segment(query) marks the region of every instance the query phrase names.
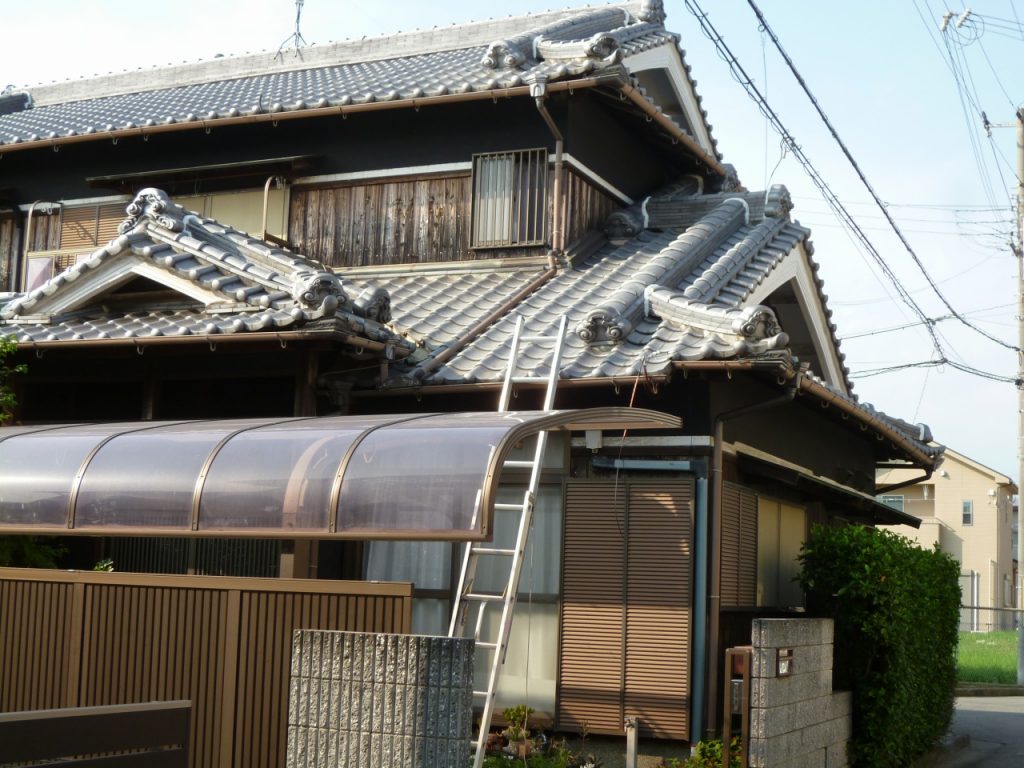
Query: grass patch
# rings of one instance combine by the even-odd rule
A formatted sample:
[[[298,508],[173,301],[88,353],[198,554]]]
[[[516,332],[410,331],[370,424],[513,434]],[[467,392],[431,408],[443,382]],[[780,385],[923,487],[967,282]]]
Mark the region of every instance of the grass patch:
[[[959,637],[958,660],[958,679],[962,682],[995,683],[1016,683],[1017,632],[1011,631],[998,631],[1000,632],[976,633],[961,632]]]

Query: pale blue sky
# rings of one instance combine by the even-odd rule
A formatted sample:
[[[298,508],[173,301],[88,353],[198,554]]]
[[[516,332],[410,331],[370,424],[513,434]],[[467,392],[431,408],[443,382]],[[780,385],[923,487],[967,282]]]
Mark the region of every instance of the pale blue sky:
[[[1014,129],[996,126],[989,141],[972,106],[969,129],[937,26],[946,7],[937,0],[826,2],[819,0],[760,0],[759,6],[862,167],[952,305],[989,332],[1016,343],[1015,266],[1006,241],[1013,224],[1009,198],[1014,180]],[[293,30],[295,7],[291,0],[182,0],[161,4],[88,3],[52,0],[44,4],[4,3],[4,45],[0,47],[0,85],[22,85],[278,47]],[[818,261],[841,337],[903,325],[913,319],[864,252],[853,245],[793,157],[780,157],[780,143],[701,32],[683,0],[667,0],[668,28],[679,32],[724,159],[736,165],[744,183],[754,190],[770,182],[787,184],[797,205],[793,217],[812,228]],[[934,318],[947,314],[886,225],[766,37],[745,0],[700,0],[704,10],[800,144],[928,314]],[[986,382],[947,368],[907,371],[854,381],[860,397],[894,416],[930,423],[938,441],[1016,478],[1016,392],[1011,384]],[[465,2],[336,2],[305,0],[301,32],[310,44],[558,7],[550,2],[496,0],[476,5]],[[977,103],[993,124],[1011,123],[1016,103],[1024,102],[1024,81],[1012,74],[1024,51],[1024,36],[1014,26],[1017,9],[1010,0],[987,0],[971,6],[982,17],[945,37],[973,80]],[[929,338],[919,327],[902,331],[847,339],[842,347],[853,372],[931,358]],[[1000,375],[1015,375],[1016,356],[949,320],[938,324],[951,358]],[[980,167],[972,146],[971,134],[983,161]]]

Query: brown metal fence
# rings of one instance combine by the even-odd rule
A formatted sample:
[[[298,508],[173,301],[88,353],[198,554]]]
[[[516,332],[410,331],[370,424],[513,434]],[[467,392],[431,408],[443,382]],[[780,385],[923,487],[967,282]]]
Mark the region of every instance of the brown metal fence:
[[[385,583],[73,572],[0,568],[0,712],[169,700],[192,701],[191,743],[193,768],[275,768],[284,764],[289,668],[292,630],[301,628],[406,633],[411,629],[412,586],[407,583]]]

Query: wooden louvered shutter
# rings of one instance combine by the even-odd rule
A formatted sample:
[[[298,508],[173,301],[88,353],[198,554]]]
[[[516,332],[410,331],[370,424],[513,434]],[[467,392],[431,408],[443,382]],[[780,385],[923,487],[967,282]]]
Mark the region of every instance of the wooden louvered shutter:
[[[124,207],[120,204],[110,204],[101,206],[93,205],[64,208],[61,215],[61,227],[60,250],[86,250],[105,244],[117,236],[117,228],[125,216]]]
[[[593,733],[621,733],[623,724],[621,693],[622,681],[625,607],[624,602],[624,533],[625,483],[599,482],[569,482],[566,487],[562,569],[562,597],[558,717],[560,727],[574,729],[585,727]]]
[[[637,717],[642,736],[677,739],[689,739],[689,653],[691,645],[692,570],[691,539],[693,507],[693,482],[630,484],[628,513],[626,651],[624,715]]]
[[[589,732],[622,734],[624,714],[638,716],[642,735],[688,739],[691,608],[693,481],[688,479],[656,483],[579,481],[566,484],[558,708],[558,727],[577,730],[585,723]]]
[[[726,607],[751,606],[756,605],[757,577],[757,496],[752,491],[726,482],[722,490],[722,513],[721,606]]]

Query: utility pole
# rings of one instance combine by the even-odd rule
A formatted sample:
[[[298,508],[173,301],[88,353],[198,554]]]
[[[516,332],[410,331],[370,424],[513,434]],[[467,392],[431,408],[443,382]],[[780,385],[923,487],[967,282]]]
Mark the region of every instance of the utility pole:
[[[1024,108],[1018,108],[1016,115],[1017,175],[1017,233],[1018,237],[1015,255],[1017,263],[1018,321],[1018,369],[1016,385],[1018,392],[1018,539],[1017,554],[1018,570],[1016,603],[1018,624],[1017,665],[1017,684],[1024,684],[1024,613],[1020,612],[1024,601],[1024,506],[1021,502],[1024,498],[1021,488],[1024,484]]]

